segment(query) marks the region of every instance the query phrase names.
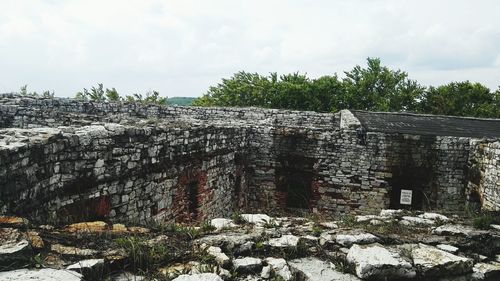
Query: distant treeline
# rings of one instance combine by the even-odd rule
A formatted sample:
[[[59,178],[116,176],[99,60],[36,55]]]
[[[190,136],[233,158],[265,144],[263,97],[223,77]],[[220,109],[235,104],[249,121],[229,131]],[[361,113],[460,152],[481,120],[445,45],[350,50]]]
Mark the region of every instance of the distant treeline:
[[[221,83],[216,86],[210,87],[207,93],[194,101],[193,105],[202,106],[236,106],[240,107],[251,106],[315,111],[322,112],[335,112],[342,109],[350,109],[376,111],[405,111],[410,112],[461,116],[492,117],[500,118],[500,88],[496,91],[492,91],[484,85],[467,81],[461,82],[452,82],[448,84],[436,87],[426,87],[414,80],[409,79],[406,72],[399,70],[392,70],[382,65],[378,58],[368,58],[366,67],[356,66],[352,70],[345,72],[345,78],[340,78],[335,75],[312,79],[303,74],[295,73],[278,76],[275,72],[265,76],[255,73],[239,72],[229,79],[222,79]]]
[[[134,102],[149,104],[169,105],[188,106],[197,98],[189,97],[173,97],[169,98],[160,96],[159,91],[149,91],[144,94],[136,94],[121,96],[115,88],[104,88],[103,84],[99,83],[96,87],[92,87],[89,89],[84,88],[83,91],[79,92],[74,97],[79,100],[92,101],[106,101],[115,102],[119,101]],[[39,97],[52,98],[55,96],[53,91],[45,91],[41,93],[27,91],[27,85],[23,85],[20,90],[20,95]]]

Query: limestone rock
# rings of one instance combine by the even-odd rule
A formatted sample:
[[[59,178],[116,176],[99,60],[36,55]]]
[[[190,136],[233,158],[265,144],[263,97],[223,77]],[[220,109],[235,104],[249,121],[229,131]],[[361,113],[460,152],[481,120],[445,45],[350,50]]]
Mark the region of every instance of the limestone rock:
[[[433,220],[428,219],[419,217],[407,216],[403,216],[401,222],[400,220],[400,224],[408,226],[425,226],[434,225],[436,222]]]
[[[496,262],[491,262],[493,263],[478,263],[474,265],[473,270],[473,277],[479,280],[500,280],[500,263]]]
[[[298,237],[294,235],[284,235],[279,238],[273,238],[268,241],[268,244],[272,247],[282,248],[289,247],[297,247],[299,241],[299,237]]]
[[[172,280],[173,281],[223,281],[221,277],[220,278],[217,274],[211,273],[203,273],[199,274],[187,275],[186,274],[178,276],[178,277]]]
[[[379,215],[382,217],[391,218],[393,218],[402,215],[404,212],[404,210],[398,209],[383,209],[385,210],[381,210]]]
[[[361,233],[359,234],[340,234],[336,236],[336,242],[341,245],[348,247],[349,247],[354,244],[368,244],[373,243],[378,241],[378,237],[369,233]]]
[[[31,246],[36,249],[42,249],[44,246],[45,245],[43,240],[36,231],[29,231],[26,233],[27,239],[28,239]]]
[[[248,257],[243,257],[245,258],[240,258],[233,260],[233,265],[234,269],[238,272],[245,273],[259,273],[262,267],[262,260],[258,258]]]
[[[331,243],[334,241],[334,235],[328,232],[322,232],[319,238],[319,242],[321,246],[325,246],[323,245]]]
[[[232,221],[234,220],[223,218],[215,218],[210,221],[210,224],[218,230],[220,230],[224,228],[232,228],[238,226]]]
[[[62,255],[77,256],[91,256],[95,255],[99,252],[98,251],[90,249],[86,249],[69,246],[65,246],[60,244],[54,244],[50,246],[52,251]]]
[[[436,245],[437,248],[444,251],[454,254],[454,253],[458,252],[459,248],[449,245],[444,244],[443,244]]]
[[[21,280],[40,281],[78,281],[82,280],[82,275],[78,273],[72,271],[64,270],[59,270],[47,268],[45,269],[36,270],[26,269],[22,269],[4,272],[0,272],[0,280],[5,281],[17,281]]]
[[[29,222],[27,219],[19,217],[7,216],[0,216],[0,226],[13,227],[17,227],[24,226],[29,224]]]
[[[221,248],[212,246],[209,246],[207,249],[207,253],[215,258],[216,262],[220,265],[222,266],[226,266],[230,262],[230,258],[224,253],[222,252]]]
[[[241,217],[246,221],[249,223],[256,224],[254,225],[261,226],[265,224],[276,224],[275,220],[269,216],[264,214],[242,214]]]
[[[239,247],[244,244],[260,237],[260,233],[247,233],[249,234],[234,232],[230,232],[226,233],[222,233],[213,235],[209,235],[198,239],[194,241],[194,244],[201,245],[205,244],[209,246],[216,246],[222,248],[226,252],[232,252],[234,249]]]
[[[413,248],[411,253],[415,267],[416,267],[420,275],[427,277],[458,275],[467,273],[472,271],[473,264],[473,260],[466,258],[454,255],[448,252],[423,244],[419,244],[418,247]]]
[[[314,281],[318,280],[325,281],[354,281],[361,280],[356,277],[352,275],[339,272],[335,270],[334,266],[327,262],[318,259],[316,258],[310,257],[308,258],[296,259],[289,262],[289,265],[292,271],[297,273],[304,279],[298,279],[301,280]]]
[[[446,224],[435,228],[432,232],[435,234],[440,235],[446,235],[463,236],[467,236],[471,235],[474,231],[475,230],[471,227],[462,225],[454,224]]]
[[[440,221],[444,222],[449,221],[449,218],[443,215],[436,213],[427,213],[427,212],[425,213],[417,216],[420,218],[431,220]]]
[[[260,275],[262,278],[267,279],[271,277],[271,271],[272,269],[270,265],[268,265],[263,267]]]
[[[350,249],[347,255],[348,262],[354,265],[356,274],[359,278],[366,279],[375,279],[379,278],[382,279],[386,278],[391,279],[395,279],[412,278],[416,276],[416,272],[410,263],[402,258],[399,253],[394,250],[390,251],[379,244],[375,244],[360,246],[355,244]]]
[[[104,266],[104,259],[86,259],[88,260],[83,260],[69,266],[65,269],[75,271],[82,274],[85,278],[91,280],[96,279],[103,276],[102,275]]]
[[[359,215],[355,217],[356,222],[360,223],[365,222],[366,222],[370,221],[374,219],[378,219],[379,217],[380,216],[372,215]]]
[[[128,272],[121,272],[123,273],[116,274],[110,277],[110,280],[113,281],[145,281],[146,279],[145,277]]]
[[[28,240],[22,240],[18,242],[13,241],[0,245],[0,265],[5,264],[14,263],[21,260],[26,260],[30,258],[31,249]]]
[[[100,221],[96,221],[92,222],[84,222],[72,224],[67,227],[67,231],[72,232],[91,232],[89,233],[96,232],[102,232],[106,230],[108,226],[106,222]]]
[[[331,229],[335,229],[338,228],[338,224],[334,222],[319,222],[320,226]]]
[[[293,277],[285,259],[281,258],[274,258],[270,257],[265,259],[265,261],[271,268],[274,271],[276,275],[281,277],[282,278],[286,281],[290,280]]]

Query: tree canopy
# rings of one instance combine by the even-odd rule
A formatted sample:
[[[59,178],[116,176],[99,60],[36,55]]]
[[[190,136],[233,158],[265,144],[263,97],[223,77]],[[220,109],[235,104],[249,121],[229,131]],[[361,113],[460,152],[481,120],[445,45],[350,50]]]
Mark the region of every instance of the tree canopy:
[[[452,82],[446,85],[435,87],[427,87],[423,86],[415,80],[409,79],[408,74],[400,70],[394,70],[382,65],[380,59],[374,58],[368,58],[366,67],[357,66],[345,73],[345,78],[340,78],[336,75],[324,76],[314,79],[308,77],[304,74],[296,73],[281,75],[274,73],[264,76],[257,73],[239,72],[228,79],[223,79],[218,85],[210,87],[207,93],[194,101],[192,105],[203,106],[233,106],[242,107],[249,106],[329,112],[347,109],[378,111],[400,111],[463,116],[488,117],[500,118],[500,89],[495,92],[480,84],[467,81],[461,82]]]

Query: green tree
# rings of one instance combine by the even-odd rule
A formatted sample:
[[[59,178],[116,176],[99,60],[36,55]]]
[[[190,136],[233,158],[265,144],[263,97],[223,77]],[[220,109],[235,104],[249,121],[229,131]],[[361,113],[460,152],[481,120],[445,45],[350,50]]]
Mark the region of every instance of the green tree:
[[[418,84],[416,81],[408,79],[408,74],[400,70],[395,71],[381,65],[380,59],[376,58],[367,58],[367,68],[357,66],[349,72],[345,72],[346,77],[343,81],[346,93],[346,97],[340,108],[355,109],[377,111],[411,111],[416,109],[418,101],[422,95],[425,88]]]
[[[500,117],[499,110],[500,91],[491,92],[490,89],[479,83],[472,83],[468,81],[462,82],[454,82],[437,87],[430,87],[425,93],[419,105],[419,111],[423,113],[464,116],[487,117]]]
[[[97,87],[92,86],[91,90],[90,91],[85,88],[84,87],[83,92],[78,92],[76,95],[76,99],[83,100],[88,100],[101,102],[106,100],[106,97],[104,89],[102,83],[98,83]]]
[[[110,89],[106,88],[106,99],[109,101],[120,101],[121,99],[121,98],[116,89],[114,87]]]

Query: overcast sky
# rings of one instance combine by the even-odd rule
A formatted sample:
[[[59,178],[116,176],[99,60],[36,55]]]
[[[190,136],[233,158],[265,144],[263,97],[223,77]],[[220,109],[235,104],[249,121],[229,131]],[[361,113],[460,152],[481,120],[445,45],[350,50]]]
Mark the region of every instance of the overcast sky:
[[[77,91],[101,82],[106,87],[116,87],[121,94],[159,90],[163,96],[200,96],[212,85],[240,70],[265,74],[271,72],[286,73],[299,71],[314,77],[342,73],[356,65],[364,65],[367,57],[379,57],[386,66],[407,71],[411,77],[426,85],[437,85],[458,80],[469,80],[483,83],[493,89],[497,89],[500,81],[500,1],[496,0],[407,0],[383,0],[247,1],[239,0],[217,1],[103,0],[45,0],[0,0],[0,92],[18,91],[21,85],[28,84],[28,90],[54,90],[58,96],[73,96]]]

